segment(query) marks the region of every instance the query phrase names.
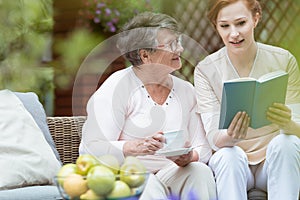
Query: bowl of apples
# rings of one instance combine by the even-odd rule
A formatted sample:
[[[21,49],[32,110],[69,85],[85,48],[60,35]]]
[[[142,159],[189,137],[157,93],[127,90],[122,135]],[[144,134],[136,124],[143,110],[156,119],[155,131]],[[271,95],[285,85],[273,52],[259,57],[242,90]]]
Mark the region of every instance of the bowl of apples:
[[[54,178],[54,180],[63,199],[68,200],[74,199],[83,200],[100,200],[105,199],[109,200],[124,199],[138,199],[145,187],[149,176],[149,172],[147,172],[145,166],[136,157],[130,156],[126,157],[122,165],[120,165],[117,159],[112,155],[105,155],[98,157],[93,156],[89,154],[79,155],[75,164],[71,163],[63,165]]]

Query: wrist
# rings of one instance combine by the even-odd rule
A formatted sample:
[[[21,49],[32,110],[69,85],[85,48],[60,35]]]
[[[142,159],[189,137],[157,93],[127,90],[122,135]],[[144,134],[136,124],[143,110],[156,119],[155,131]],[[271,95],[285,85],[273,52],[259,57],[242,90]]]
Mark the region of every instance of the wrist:
[[[130,150],[129,149],[130,145],[127,144],[130,142],[125,142],[123,146],[123,151],[124,157],[131,155],[130,154]]]
[[[234,146],[239,142],[243,140],[244,139],[238,139],[234,138],[231,136],[229,136],[227,132],[222,132],[222,134],[220,134],[217,138],[215,142],[215,145],[220,148],[225,147],[230,147]]]
[[[290,126],[285,127],[280,129],[280,133],[282,134],[291,135],[295,135],[299,137],[300,137],[300,124],[293,121],[291,121],[289,125]]]
[[[200,158],[197,151],[196,150],[192,150],[192,157],[191,162],[195,162],[199,161]]]
[[[136,153],[135,152],[133,148],[133,147],[138,145],[134,144],[133,145],[133,141],[126,141],[124,144],[123,149],[123,153],[125,157],[128,156],[135,156]]]

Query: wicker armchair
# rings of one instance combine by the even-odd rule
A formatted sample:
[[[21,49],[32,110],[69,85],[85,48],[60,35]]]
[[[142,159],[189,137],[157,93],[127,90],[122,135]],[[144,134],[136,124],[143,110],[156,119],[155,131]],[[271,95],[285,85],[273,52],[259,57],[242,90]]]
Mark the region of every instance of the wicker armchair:
[[[84,116],[74,116],[70,117],[47,117],[47,120],[50,132],[52,136],[56,146],[56,148],[60,156],[61,160],[64,164],[71,163],[75,163],[77,158],[79,154],[78,151],[79,145],[81,138],[81,131],[84,121],[85,123],[86,117]]]

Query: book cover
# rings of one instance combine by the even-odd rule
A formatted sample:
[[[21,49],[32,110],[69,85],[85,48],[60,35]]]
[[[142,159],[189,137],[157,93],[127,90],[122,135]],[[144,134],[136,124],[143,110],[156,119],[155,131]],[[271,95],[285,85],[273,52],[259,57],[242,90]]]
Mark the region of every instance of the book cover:
[[[266,119],[266,112],[269,106],[271,106],[274,102],[281,103],[285,103],[286,92],[287,88],[288,74],[283,71],[276,71],[267,74],[263,76],[258,79],[248,78],[243,78],[231,80],[224,82],[222,96],[221,105],[221,109],[219,125],[219,129],[227,129],[237,112],[242,111],[246,111],[250,118],[250,127],[256,129],[271,123]]]

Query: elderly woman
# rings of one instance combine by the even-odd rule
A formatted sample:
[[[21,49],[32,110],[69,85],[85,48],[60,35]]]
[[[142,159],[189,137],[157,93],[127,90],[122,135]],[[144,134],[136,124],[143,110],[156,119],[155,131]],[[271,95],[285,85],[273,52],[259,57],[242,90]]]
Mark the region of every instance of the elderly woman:
[[[211,150],[205,137],[200,115],[195,113],[196,101],[193,85],[170,74],[181,67],[180,55],[183,51],[180,41],[177,22],[172,18],[164,14],[158,14],[147,12],[136,16],[126,24],[120,34],[117,46],[130,62],[132,66],[116,72],[110,76],[92,96],[87,105],[88,116],[83,128],[82,139],[80,146],[80,154],[89,153],[98,156],[105,154],[113,154],[122,162],[126,156],[135,156],[141,160],[151,174],[147,185],[140,199],[167,199],[170,194],[178,196],[182,199],[188,199],[197,194],[197,199],[206,200],[216,199],[216,189],[213,175],[210,169],[206,164],[211,156]],[[166,140],[163,133],[174,130],[183,130],[183,136],[182,147],[193,147],[191,151],[181,155],[166,155],[158,154],[158,150],[162,149]]]

